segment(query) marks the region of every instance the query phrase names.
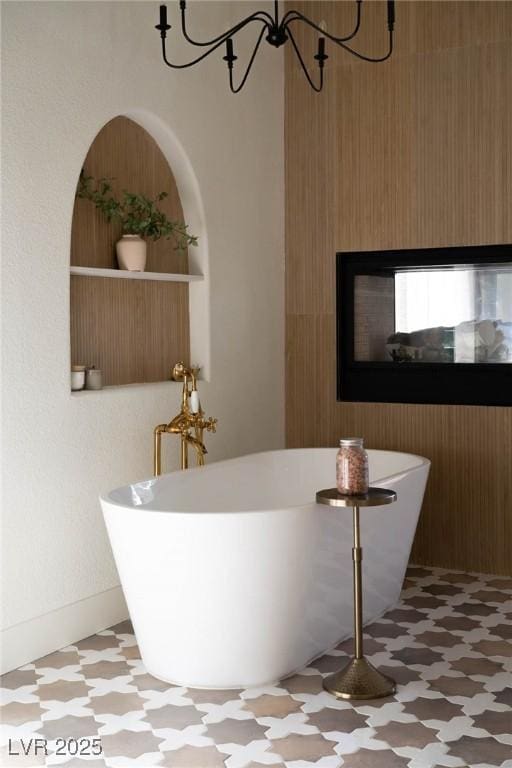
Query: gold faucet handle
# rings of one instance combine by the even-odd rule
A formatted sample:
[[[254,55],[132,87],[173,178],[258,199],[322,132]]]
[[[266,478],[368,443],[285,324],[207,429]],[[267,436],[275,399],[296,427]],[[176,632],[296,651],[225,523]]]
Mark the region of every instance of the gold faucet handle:
[[[174,366],[171,373],[171,378],[175,381],[179,381],[183,379],[187,369],[182,361],[178,361]]]
[[[219,419],[210,417],[206,420],[205,427],[208,432],[216,433],[216,425]]]

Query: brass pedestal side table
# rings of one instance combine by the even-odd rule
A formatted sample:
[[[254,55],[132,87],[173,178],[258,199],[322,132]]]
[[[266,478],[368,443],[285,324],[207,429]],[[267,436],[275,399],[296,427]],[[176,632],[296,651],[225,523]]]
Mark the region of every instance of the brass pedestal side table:
[[[353,568],[354,616],[354,656],[342,670],[326,678],[323,683],[324,689],[338,698],[347,699],[373,699],[392,695],[396,689],[395,682],[377,670],[363,655],[362,620],[362,574],[361,570],[362,552],[360,537],[359,507],[373,507],[396,502],[397,495],[394,491],[370,486],[367,494],[354,496],[341,494],[336,488],[320,490],[316,495],[316,503],[337,507],[353,507],[353,546],[352,550]]]

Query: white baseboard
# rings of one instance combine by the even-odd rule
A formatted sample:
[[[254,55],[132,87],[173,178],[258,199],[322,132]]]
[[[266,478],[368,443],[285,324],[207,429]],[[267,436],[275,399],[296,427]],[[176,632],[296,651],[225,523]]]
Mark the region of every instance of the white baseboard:
[[[121,587],[118,586],[100,593],[5,629],[1,634],[1,650],[0,675],[8,672],[105,629],[128,618],[128,612]]]

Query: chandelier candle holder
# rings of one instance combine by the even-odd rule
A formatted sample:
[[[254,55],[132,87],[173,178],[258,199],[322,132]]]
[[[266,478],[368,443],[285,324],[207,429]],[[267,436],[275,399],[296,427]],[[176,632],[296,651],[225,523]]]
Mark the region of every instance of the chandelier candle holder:
[[[290,9],[280,17],[279,1],[274,1],[274,15],[262,10],[254,12],[222,34],[210,40],[204,41],[194,40],[187,31],[186,16],[186,0],[180,0],[181,29],[184,38],[191,46],[208,49],[186,63],[173,63],[167,58],[166,43],[167,32],[172,28],[167,21],[167,6],[160,5],[160,19],[156,29],[160,31],[163,60],[167,66],[173,69],[185,69],[201,62],[222,46],[225,46],[224,60],[227,64],[230,90],[237,94],[245,85],[263,38],[273,47],[278,48],[290,41],[306,79],[313,90],[319,92],[323,89],[325,63],[328,58],[326,51],[326,40],[354,56],[364,61],[377,63],[385,61],[391,56],[393,49],[393,34],[395,19],[395,0],[387,0],[387,15],[388,45],[386,53],[376,57],[364,54],[346,44],[355,38],[360,28],[362,0],[356,0],[356,15],[354,27],[350,34],[340,37],[331,34],[298,11]],[[261,27],[253,51],[246,68],[237,85],[234,79],[234,65],[238,58],[235,54],[233,40],[236,34],[253,22]],[[313,75],[308,68],[300,51],[293,32],[299,22],[305,24],[318,34],[317,52],[314,56],[317,66],[317,74]]]

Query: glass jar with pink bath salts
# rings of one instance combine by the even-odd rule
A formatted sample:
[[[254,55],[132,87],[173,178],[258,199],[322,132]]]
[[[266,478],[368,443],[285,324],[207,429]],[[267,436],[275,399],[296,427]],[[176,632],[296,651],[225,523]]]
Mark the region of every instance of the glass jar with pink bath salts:
[[[350,495],[365,495],[368,491],[369,483],[368,456],[363,446],[363,438],[346,438],[340,440],[340,447],[337,454],[336,465],[336,473],[337,489],[341,494]]]

